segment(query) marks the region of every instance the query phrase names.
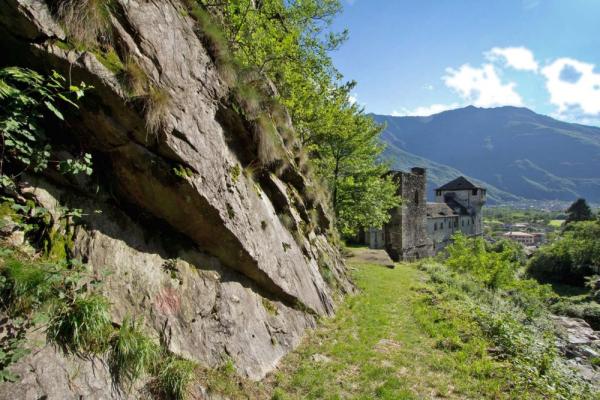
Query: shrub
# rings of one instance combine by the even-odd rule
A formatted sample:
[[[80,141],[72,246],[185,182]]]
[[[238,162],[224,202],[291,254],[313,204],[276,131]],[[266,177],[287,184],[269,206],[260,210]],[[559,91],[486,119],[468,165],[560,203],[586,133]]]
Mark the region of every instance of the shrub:
[[[112,342],[112,350],[109,362],[112,375],[114,380],[118,383],[126,383],[130,384],[151,370],[158,360],[160,354],[159,347],[152,339],[148,337],[140,330],[139,323],[126,317]]]
[[[427,272],[434,286],[434,291],[427,291],[423,298],[423,307],[430,316],[425,322],[432,320],[436,323],[426,327],[438,341],[437,347],[449,351],[455,351],[460,344],[450,328],[453,321],[460,321],[460,326],[467,327],[474,322],[487,340],[484,348],[493,349],[491,355],[498,360],[506,362],[514,372],[511,379],[511,392],[522,393],[524,397],[539,398],[594,398],[590,391],[590,386],[573,370],[568,361],[560,356],[556,344],[555,328],[548,317],[548,310],[545,304],[552,295],[549,287],[530,280],[522,281],[516,278],[500,290],[487,287],[482,280],[467,269],[456,265],[450,270],[442,265],[423,264],[420,268]]]
[[[113,330],[110,320],[108,301],[102,296],[93,294],[81,295],[76,294],[74,299],[66,303],[57,303],[52,310],[47,330],[47,340],[58,345],[64,352],[79,354],[101,354],[108,349],[111,335]]]
[[[600,223],[593,221],[573,222],[567,225],[559,238],[555,241],[539,250],[532,258],[527,267],[527,274],[541,281],[552,281],[577,285],[583,285],[586,276],[593,275],[595,267],[600,266]]]
[[[170,399],[179,400],[185,400],[189,398],[191,386],[194,382],[196,378],[196,370],[197,366],[194,362],[176,357],[172,355],[166,358],[159,366],[160,370],[157,376],[157,385],[159,390]]]
[[[468,272],[481,281],[487,286],[495,289],[506,286],[514,280],[517,266],[512,260],[513,256],[513,249],[508,247],[499,252],[491,252],[487,251],[485,242],[482,238],[470,239],[461,234],[458,234],[453,237],[453,243],[447,247],[448,258],[445,263],[451,268],[458,271]]]

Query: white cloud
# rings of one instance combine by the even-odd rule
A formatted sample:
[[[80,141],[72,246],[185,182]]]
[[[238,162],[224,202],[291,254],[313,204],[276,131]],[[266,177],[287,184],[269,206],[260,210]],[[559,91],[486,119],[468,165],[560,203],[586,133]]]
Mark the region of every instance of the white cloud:
[[[426,84],[428,85],[424,85],[423,87],[425,90],[432,91],[435,89],[434,85],[430,84]]]
[[[461,106],[457,103],[453,103],[451,104],[433,104],[429,106],[424,106],[418,107],[412,110],[405,108],[401,108],[400,111],[396,110],[392,111],[391,116],[428,116],[439,113],[445,111],[455,109]]]
[[[528,49],[524,47],[509,47],[503,48],[495,47],[485,54],[486,58],[492,61],[503,59],[506,66],[519,70],[537,72],[538,68],[538,64],[532,52]]]
[[[600,114],[600,73],[594,72],[595,65],[568,58],[561,58],[556,60],[542,69],[542,73],[546,79],[546,87],[550,95],[550,102],[558,107],[558,114],[564,114],[582,113],[590,115]]]
[[[483,107],[491,107],[507,105],[520,106],[524,105],[521,97],[515,90],[516,83],[512,82],[505,84],[502,83],[493,65],[491,64],[485,64],[480,68],[474,68],[467,64],[463,64],[458,70],[451,68],[446,69],[447,74],[442,78],[448,87],[455,90],[461,97],[476,106]]]

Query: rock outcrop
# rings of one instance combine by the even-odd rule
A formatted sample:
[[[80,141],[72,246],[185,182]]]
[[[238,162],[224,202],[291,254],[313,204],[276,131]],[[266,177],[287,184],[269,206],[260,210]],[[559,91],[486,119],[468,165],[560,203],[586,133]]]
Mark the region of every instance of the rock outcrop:
[[[595,386],[599,386],[600,382],[600,372],[597,366],[592,365],[591,361],[600,357],[600,332],[594,331],[584,319],[553,315],[552,320],[558,329],[559,335],[557,343],[559,349],[569,360],[569,364],[573,366],[581,375],[585,379]]]
[[[184,4],[177,0],[114,0],[116,10],[110,18],[111,38],[121,57],[132,57],[164,98],[161,105],[142,104],[125,91],[118,73],[107,68],[93,52],[65,47],[66,35],[47,2],[40,0],[0,0],[0,50],[5,56],[1,63],[45,70],[55,69],[76,82],[82,81],[95,87],[85,97],[80,110],[67,118],[69,131],[61,134],[93,154],[95,175],[92,180],[65,181],[49,175],[42,180],[31,177],[21,182],[21,193],[54,211],[58,204],[83,210],[82,223],[75,229],[73,253],[99,273],[109,272],[101,289],[111,298],[114,322],[119,323],[126,315],[143,316],[148,329],[166,342],[170,350],[212,368],[231,358],[240,374],[259,380],[275,367],[278,360],[297,345],[305,329],[315,326],[315,317],[334,313],[334,285],[342,293],[353,289],[346,277],[340,255],[327,239],[330,222],[326,208],[306,195],[313,185],[298,169],[288,148],[277,172],[264,170],[256,177],[242,172],[253,167],[258,152],[252,123],[232,103],[229,89],[198,30],[197,22],[184,12]],[[29,355],[20,368],[22,383],[0,385],[0,397],[18,391],[23,398],[79,398],[109,398],[106,371],[92,379],[87,372],[95,369],[87,363],[81,376],[72,379],[70,368],[85,361],[68,359],[49,348]],[[52,389],[42,383],[52,375]],[[49,365],[64,366],[49,374]],[[149,130],[148,118],[157,119]],[[323,277],[322,270],[327,270],[327,282]]]

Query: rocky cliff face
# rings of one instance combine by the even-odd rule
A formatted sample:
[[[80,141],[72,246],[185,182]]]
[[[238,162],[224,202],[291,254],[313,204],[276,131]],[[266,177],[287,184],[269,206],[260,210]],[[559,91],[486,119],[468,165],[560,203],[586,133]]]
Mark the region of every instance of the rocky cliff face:
[[[64,181],[47,175],[43,180],[32,177],[21,181],[21,193],[58,213],[59,205],[83,209],[84,215],[74,234],[73,255],[88,263],[96,272],[109,272],[101,289],[112,302],[113,320],[118,324],[126,315],[143,316],[148,329],[163,340],[171,351],[212,368],[231,358],[239,374],[258,380],[274,368],[278,360],[297,345],[305,329],[315,326],[315,317],[332,314],[334,310],[334,285],[341,293],[351,289],[339,254],[325,236],[331,224],[325,207],[307,194],[313,185],[297,168],[292,152],[284,147],[277,173],[266,168],[254,175],[242,173],[253,168],[259,150],[254,124],[231,100],[230,91],[198,31],[197,23],[185,11],[184,4],[176,0],[114,1],[114,11],[110,17],[110,36],[121,59],[132,58],[162,95],[160,109],[148,110],[152,105],[131,98],[117,72],[106,67],[93,52],[64,46],[66,35],[50,5],[41,0],[0,0],[0,42],[4,64],[46,70],[55,69],[76,82],[83,81],[94,86],[77,114],[69,116],[67,137],[93,154],[95,174],[92,180]],[[109,398],[114,395],[103,363],[95,374],[94,362],[66,358],[50,347],[33,353],[17,367],[22,379],[20,383],[0,385],[0,398]],[[74,368],[84,372],[73,375]]]

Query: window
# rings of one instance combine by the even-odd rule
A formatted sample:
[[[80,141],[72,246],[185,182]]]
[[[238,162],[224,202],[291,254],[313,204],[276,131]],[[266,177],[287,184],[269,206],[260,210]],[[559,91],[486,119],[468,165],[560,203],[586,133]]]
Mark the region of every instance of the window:
[[[437,231],[437,223],[438,222],[434,223],[434,231]]]
[[[444,222],[441,222],[440,225],[440,229],[444,229]]]
[[[464,220],[460,221],[462,222],[462,226],[464,227]]]
[[[472,191],[472,195],[477,195],[478,189],[473,189]]]
[[[441,190],[437,190],[436,193],[437,196],[441,196]]]
[[[418,191],[415,191],[414,197],[414,201],[415,205],[418,205],[419,203],[419,195]]]

